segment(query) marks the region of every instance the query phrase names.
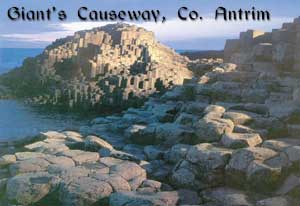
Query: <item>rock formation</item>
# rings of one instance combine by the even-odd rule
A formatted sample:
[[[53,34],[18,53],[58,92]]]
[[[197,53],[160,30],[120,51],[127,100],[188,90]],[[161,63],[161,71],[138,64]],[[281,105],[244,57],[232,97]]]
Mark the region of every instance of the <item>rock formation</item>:
[[[152,97],[141,108],[130,108],[121,114],[96,118],[87,126],[82,126],[78,132],[63,131],[43,133],[30,143],[25,143],[15,151],[0,158],[0,186],[2,205],[23,204],[48,204],[51,200],[53,205],[100,205],[121,206],[158,205],[162,206],[179,205],[223,206],[296,206],[300,204],[300,132],[299,77],[297,73],[296,61],[286,69],[273,58],[277,51],[275,46],[263,38],[265,34],[252,31],[239,40],[227,42],[224,59],[235,63],[224,63],[219,59],[203,59],[189,62],[189,66],[194,73],[194,78],[182,85],[175,86],[160,97]],[[285,32],[295,32],[299,22],[297,18],[293,24],[284,24]],[[291,54],[282,50],[286,59],[293,59],[295,51]],[[280,43],[294,40],[283,35]],[[272,54],[272,58],[257,58],[258,54],[268,55]],[[256,52],[266,45],[270,52]]]
[[[278,69],[284,72],[295,71],[293,72],[299,73],[299,68],[300,62],[299,57],[299,53],[298,49],[300,45],[300,18],[296,18],[293,23],[284,23],[281,29],[273,29],[272,32],[266,32],[249,30],[241,33],[239,39],[229,40],[226,43],[224,54],[225,61],[228,62],[240,64],[253,64],[253,67],[257,70],[263,70],[270,71],[274,69]]]
[[[177,54],[172,50],[156,41],[153,33],[137,27],[124,24],[113,24],[87,31],[76,32],[74,36],[58,40],[46,48],[43,54],[33,59],[25,61],[24,65],[18,71],[22,75],[30,70],[35,70],[26,75],[36,76],[36,77],[20,83],[19,87],[24,90],[21,85],[29,85],[25,90],[39,90],[26,96],[33,96],[32,100],[36,103],[68,106],[73,107],[77,105],[84,105],[91,106],[100,105],[119,106],[128,103],[134,103],[135,99],[140,99],[148,96],[154,93],[183,83],[185,79],[191,78],[191,73],[187,68],[188,59]],[[8,81],[13,76],[8,74]],[[37,84],[30,84],[32,80]],[[17,71],[13,71],[12,74],[17,73]],[[46,91],[42,90],[46,86]]]

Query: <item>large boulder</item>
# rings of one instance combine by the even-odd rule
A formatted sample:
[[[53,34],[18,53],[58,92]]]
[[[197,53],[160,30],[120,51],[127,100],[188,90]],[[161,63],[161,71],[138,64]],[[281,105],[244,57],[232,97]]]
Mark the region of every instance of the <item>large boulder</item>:
[[[172,171],[171,180],[172,185],[174,185],[178,188],[201,189],[203,188],[203,184],[197,179],[197,167],[191,163],[185,160],[181,160],[183,161],[178,162]]]
[[[217,118],[209,119],[211,118],[203,118],[195,125],[196,129],[197,141],[198,143],[205,142],[212,142],[219,141],[221,138],[223,134],[228,133],[232,133],[232,132],[234,128],[234,124],[231,120],[227,119]]]
[[[185,159],[186,155],[188,152],[191,146],[191,145],[182,144],[178,144],[173,146],[166,152],[165,157],[165,159],[169,162],[173,163],[177,163],[179,160],[184,159]]]
[[[156,128],[156,137],[155,142],[158,143],[164,143],[164,144],[169,146],[182,142],[193,142],[194,138],[194,133],[191,128],[188,128],[183,126],[179,124],[173,123],[167,123],[163,124],[159,124]]]
[[[56,188],[58,183],[58,179],[55,177],[44,172],[38,172],[36,173],[29,173],[16,176],[12,178],[8,179],[6,189],[6,195],[9,200],[18,204],[23,205],[29,205],[33,204],[37,202],[46,196]]]
[[[235,125],[243,125],[249,123],[251,120],[252,122],[252,117],[244,113],[240,112],[228,111],[230,112],[225,112],[223,116],[223,118],[232,120]]]
[[[16,154],[15,152],[16,159],[19,161],[25,160],[27,159],[40,158],[44,158],[48,155],[43,154],[45,153],[37,152],[17,152]]]
[[[228,149],[220,148],[216,147],[211,144],[203,143],[191,147],[188,151],[186,155],[185,160],[179,162],[173,169],[171,179],[173,184],[178,187],[182,188],[203,189],[212,187],[220,185],[224,183],[225,177],[225,166],[228,164],[232,151]]]
[[[65,139],[67,136],[65,134],[57,132],[58,131],[47,131],[49,132],[42,133],[40,134],[42,138],[49,139]]]
[[[65,140],[57,139],[46,139],[46,140],[33,143],[25,146],[25,148],[31,151],[38,152],[40,152],[50,154],[54,154],[58,152],[63,152],[61,151],[69,150],[69,147],[65,145]]]
[[[191,191],[187,190],[178,190],[180,191],[166,192],[160,192],[154,193],[131,192],[121,192],[112,194],[110,197],[109,205],[112,206],[128,205],[133,206],[160,206],[183,205],[198,205],[200,201],[198,196],[196,192]]]
[[[118,192],[131,191],[131,187],[129,183],[122,177],[118,175],[112,175],[97,173],[92,175],[90,175],[94,178],[100,181],[102,181],[106,182],[111,185],[112,188],[114,192]]]
[[[21,161],[19,161],[15,163],[10,165],[9,168],[10,174],[13,176],[24,173],[30,173],[37,172],[46,171],[48,167],[50,164],[47,160],[40,158],[32,158],[34,159],[29,159]]]
[[[87,150],[94,151],[98,151],[100,149],[104,148],[109,150],[113,150],[113,146],[107,142],[100,138],[96,136],[87,136],[85,140],[85,149]]]
[[[262,147],[268,148],[274,150],[278,152],[281,152],[292,146],[298,146],[300,145],[300,141],[299,139],[281,138],[277,138],[279,139],[266,140],[262,145]]]
[[[76,164],[77,165],[84,164],[82,163],[94,162],[98,161],[100,157],[99,158],[99,153],[93,152],[87,152],[79,150],[71,150],[67,151],[64,151],[57,154],[59,156],[65,156],[71,158]]]
[[[152,145],[149,145],[144,148],[144,152],[148,160],[151,160],[162,159],[164,152],[157,147]]]
[[[255,188],[261,192],[266,192],[270,191],[275,190],[278,183],[280,183],[282,168],[281,166],[275,165],[273,166],[268,164],[268,161],[273,158],[278,157],[278,153],[272,150],[266,148],[254,147],[248,147],[250,148],[241,149],[234,152],[231,159],[226,167],[226,171],[227,179],[228,183],[232,185],[245,186],[249,188]],[[259,188],[255,186],[259,184]]]
[[[256,188],[256,191],[261,192],[274,191],[280,183],[281,181],[281,174],[282,170],[281,167],[272,167],[259,161],[252,161],[247,170],[247,179],[248,185],[246,186],[253,189]]]
[[[50,156],[52,157],[47,157],[46,160],[50,163],[54,165],[62,166],[63,167],[74,167],[75,165],[74,161],[70,158],[62,156]]]
[[[222,106],[216,105],[210,105],[206,107],[204,111],[205,114],[212,113],[216,113],[220,115],[225,114],[223,113],[227,110]]]
[[[225,178],[225,167],[228,163],[231,156],[232,151],[230,150],[216,147],[210,144],[205,143],[203,144],[195,145],[189,150],[185,159],[197,167],[196,173],[194,174],[197,178],[202,184],[203,186],[208,187],[215,186],[219,185],[223,183]]]
[[[109,197],[109,196],[113,191],[113,190],[110,184],[104,181],[101,181],[94,178],[88,177],[80,177],[76,179],[75,179],[69,184],[63,184],[60,189],[60,196],[59,198],[63,205],[72,205],[81,206],[92,205],[96,203],[97,202]]]
[[[122,163],[117,165],[113,165],[110,169],[110,174],[117,175],[123,178],[127,181],[128,181],[132,190],[136,190],[142,183],[146,178],[146,171],[138,165],[136,163],[128,162],[124,162]]]
[[[278,153],[270,149],[257,147],[250,147],[248,148],[240,149],[233,152],[232,157],[226,169],[230,172],[236,172],[234,171],[241,172],[245,172],[252,161],[257,160],[264,161],[272,158],[278,155]]]
[[[146,125],[133,125],[126,129],[124,135],[125,133],[125,137],[129,138],[132,142],[137,144],[146,145],[155,143],[155,138],[156,124],[151,124],[153,125],[144,126]]]
[[[212,144],[204,143],[203,144],[199,144],[191,147],[188,152],[186,158],[188,161],[194,164],[198,164],[203,166],[209,168],[213,169],[224,168],[228,162],[230,158],[232,151],[226,149],[214,147]]]
[[[84,140],[83,141],[83,137],[80,133],[73,131],[66,131],[62,133],[66,136],[66,140],[72,142],[83,142]]]

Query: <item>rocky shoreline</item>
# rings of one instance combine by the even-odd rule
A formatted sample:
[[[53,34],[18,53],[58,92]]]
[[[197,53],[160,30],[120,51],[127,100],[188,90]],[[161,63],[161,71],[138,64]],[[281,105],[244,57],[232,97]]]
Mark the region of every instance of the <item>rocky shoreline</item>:
[[[176,87],[160,98],[151,99],[141,108],[126,110],[122,115],[102,117],[94,119],[89,126],[82,126],[78,132],[68,131],[61,132],[51,131],[29,140],[18,147],[20,151],[0,157],[2,205],[48,205],[50,200],[52,205],[109,205],[113,206],[128,205],[206,205],[255,205],[259,206],[278,205],[297,205],[300,185],[299,170],[300,158],[300,142],[296,135],[300,124],[295,116],[293,107],[289,107],[290,115],[279,116],[276,104],[272,107],[260,103],[262,98],[269,98],[265,96],[258,97],[255,92],[249,102],[249,90],[250,77],[257,78],[258,74],[254,75],[233,64],[224,64],[214,60],[206,60],[212,63],[209,71],[183,86]],[[233,84],[239,84],[239,88],[247,91],[244,97],[247,101],[227,102],[228,93],[237,94],[237,90],[232,89]],[[271,137],[275,130],[280,137]],[[240,81],[241,77],[247,77],[248,81]],[[231,87],[216,86],[222,83]],[[239,82],[233,79],[238,76]],[[267,82],[265,76],[262,81]]]
[[[0,205],[49,205],[82,206],[94,205],[105,206],[164,206],[183,205],[218,206],[294,206],[300,205],[300,100],[299,79],[297,68],[298,60],[291,52],[297,48],[299,37],[300,20],[296,19],[293,23],[285,24],[282,29],[267,33],[252,31],[242,33],[240,39],[227,41],[225,52],[225,61],[234,63],[225,63],[220,59],[203,59],[189,62],[189,67],[194,74],[193,78],[182,85],[175,85],[161,97],[149,98],[141,108],[130,108],[121,114],[95,118],[88,126],[83,126],[77,131],[49,131],[20,144],[5,155],[0,157]],[[291,69],[286,71],[282,66],[287,62]]]

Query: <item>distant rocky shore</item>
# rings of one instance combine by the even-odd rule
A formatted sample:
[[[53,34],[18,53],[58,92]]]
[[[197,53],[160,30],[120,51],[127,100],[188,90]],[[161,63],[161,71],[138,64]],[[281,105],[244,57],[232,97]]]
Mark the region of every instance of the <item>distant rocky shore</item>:
[[[0,157],[0,205],[50,205],[81,206],[95,205],[126,206],[164,206],[183,205],[218,206],[294,206],[300,205],[300,97],[297,50],[300,44],[300,19],[295,19],[294,23],[284,24],[282,28],[271,33],[248,31],[241,34],[240,40],[228,40],[224,52],[225,62],[221,59],[200,59],[188,62],[187,66],[193,73],[193,78],[180,85],[175,85],[161,96],[149,98],[142,107],[128,109],[120,114],[97,118],[91,121],[90,125],[82,126],[79,131],[49,131],[25,142],[10,145],[6,155]]]
[[[0,84],[0,99],[8,99],[13,98],[11,94],[11,93],[7,87],[1,85],[1,81]]]
[[[203,59],[204,58],[208,59],[212,58],[217,59],[219,58],[223,59],[224,55],[224,51],[214,50],[206,50],[200,51],[194,50],[196,51],[190,50],[186,51],[184,51],[180,52],[180,54],[187,57],[191,60]]]

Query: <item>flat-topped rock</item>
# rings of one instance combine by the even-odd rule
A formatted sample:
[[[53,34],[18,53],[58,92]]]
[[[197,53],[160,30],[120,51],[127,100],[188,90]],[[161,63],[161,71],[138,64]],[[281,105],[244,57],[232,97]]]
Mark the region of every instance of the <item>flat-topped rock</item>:
[[[10,164],[17,162],[15,161],[17,160],[15,155],[5,155],[1,157],[0,158],[0,167],[2,166],[6,166]]]
[[[77,142],[83,142],[83,137],[80,133],[73,131],[64,131],[63,133],[66,137],[66,141]]]
[[[48,139],[65,139],[67,136],[65,134],[54,131],[48,131],[50,132],[41,133],[41,137]]]
[[[259,134],[251,133],[228,133],[230,134],[225,134],[222,136],[221,143],[224,146],[228,148],[232,148],[234,149],[246,147],[253,147],[258,145],[262,143],[262,140]]]
[[[97,180],[93,178],[87,177],[80,177],[80,178],[73,181],[69,184],[67,185],[63,185],[60,190],[60,201],[61,201],[63,205],[75,205],[82,206],[95,204],[96,202],[101,200],[109,196],[113,191],[112,187],[107,183],[106,182]]]
[[[46,139],[46,140],[33,143],[25,146],[25,148],[31,151],[37,152],[41,152],[51,154],[55,154],[55,153],[64,151],[69,150],[69,147],[65,145],[65,141],[60,139],[59,140],[53,139]]]
[[[232,157],[228,165],[227,169],[230,170],[242,171],[246,171],[251,162],[254,160],[264,161],[276,156],[278,153],[270,149],[257,147],[250,147],[248,148],[240,149],[233,152]]]
[[[37,158],[43,158],[47,156],[48,155],[43,154],[45,153],[37,152],[19,152],[15,153],[16,158],[19,162],[20,159],[22,161],[23,160]]]
[[[132,206],[148,205],[151,206],[157,205],[161,206],[176,205],[196,205],[200,202],[199,198],[196,193],[191,191],[185,190],[178,190],[180,191],[168,192],[149,193],[137,192],[125,192],[115,193],[110,196],[109,203],[112,206],[117,206],[121,205],[128,204]]]
[[[37,202],[47,195],[57,186],[57,178],[44,172],[40,173],[31,173],[19,175],[12,178],[7,181],[6,191],[7,197],[8,199],[17,203],[18,204],[22,204],[29,205]]]
[[[225,166],[230,158],[232,151],[225,149],[215,147],[210,144],[204,143],[202,144],[196,145],[191,147],[188,152],[186,158],[189,161],[193,163],[202,165],[206,167],[209,167],[213,169],[222,167],[226,167]]]
[[[100,138],[95,136],[87,136],[85,140],[85,147],[86,149],[90,149],[95,151],[99,151],[97,150],[104,148],[109,150],[113,150],[113,146],[107,142]]]
[[[223,118],[232,120],[235,125],[243,125],[251,121],[253,119],[250,116],[244,113],[238,112],[228,111],[230,112],[225,112],[223,116]]]
[[[222,135],[226,133],[230,133],[234,130],[234,125],[232,121],[227,119],[223,119],[219,118],[219,119],[214,118],[210,119],[208,118],[207,118],[199,120],[200,121],[195,124],[196,129],[196,133],[199,142],[211,142],[218,141],[220,140]]]
[[[165,159],[168,159],[166,160],[173,163],[177,163],[180,160],[185,158],[189,150],[192,146],[190,145],[182,144],[178,144],[171,147],[171,148],[165,155]]]
[[[30,173],[46,171],[48,167],[50,164],[47,160],[40,158],[31,158],[33,159],[22,160],[24,161],[19,161],[15,163],[10,165],[9,168],[10,174],[13,176],[24,173]]]

